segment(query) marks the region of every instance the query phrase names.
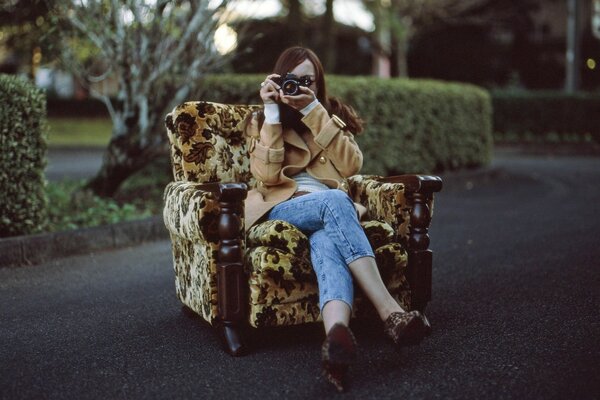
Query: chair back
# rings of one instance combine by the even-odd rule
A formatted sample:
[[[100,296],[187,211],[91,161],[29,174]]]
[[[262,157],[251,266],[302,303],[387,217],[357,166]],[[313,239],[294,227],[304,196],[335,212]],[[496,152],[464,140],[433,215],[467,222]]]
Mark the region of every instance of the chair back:
[[[252,186],[253,180],[250,171],[248,147],[249,139],[244,132],[245,122],[249,114],[260,109],[260,106],[250,105],[232,105],[209,102],[186,102],[174,109],[166,118],[166,126],[171,148],[171,156],[174,179],[202,183],[221,182],[225,183],[236,182],[246,183]]]

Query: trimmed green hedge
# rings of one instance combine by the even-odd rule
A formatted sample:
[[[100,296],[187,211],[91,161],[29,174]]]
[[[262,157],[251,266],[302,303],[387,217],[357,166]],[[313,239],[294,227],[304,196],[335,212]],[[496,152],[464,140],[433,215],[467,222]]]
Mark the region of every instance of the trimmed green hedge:
[[[492,94],[494,130],[495,138],[500,141],[553,142],[593,142],[600,143],[600,94],[584,93],[567,94],[563,92],[549,91],[494,91]]]
[[[477,166],[489,163],[492,149],[492,112],[490,98],[486,91],[472,85],[425,80],[383,79],[371,77],[352,77],[328,76],[328,94],[339,97],[353,106],[366,122],[365,132],[356,138],[364,154],[364,165],[362,173],[388,175],[404,173],[429,173],[446,169]],[[257,92],[264,75],[217,75],[204,79],[202,100],[242,104],[256,104],[261,102]]]
[[[37,232],[44,227],[47,217],[47,201],[44,188],[44,173],[47,146],[46,139],[46,104],[44,94],[32,84],[14,76],[0,74],[0,216],[0,237],[12,236]]]

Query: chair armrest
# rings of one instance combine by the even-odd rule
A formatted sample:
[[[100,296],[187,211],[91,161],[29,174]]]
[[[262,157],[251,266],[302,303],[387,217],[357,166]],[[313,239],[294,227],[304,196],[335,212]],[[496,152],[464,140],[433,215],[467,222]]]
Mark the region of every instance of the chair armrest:
[[[221,236],[231,237],[233,230],[239,231],[239,236],[243,239],[244,224],[243,218],[237,217],[243,214],[243,206],[247,193],[247,186],[242,183],[197,183],[185,181],[178,181],[167,184],[164,193],[164,201],[163,218],[165,225],[170,233],[188,240],[202,240],[215,243],[220,241]]]
[[[348,178],[352,200],[363,205],[367,208],[367,218],[385,221],[396,231],[400,239],[408,239],[410,225],[412,216],[411,212],[415,203],[415,196],[419,197],[420,201],[426,203],[432,209],[433,193],[442,190],[442,181],[438,176],[420,175],[405,175],[386,177],[371,175],[358,175]]]
[[[354,199],[367,207],[369,217],[388,222],[396,231],[398,240],[406,246],[408,253],[408,262],[406,274],[411,290],[411,308],[424,312],[427,303],[431,300],[432,272],[432,252],[429,248],[429,236],[428,231],[431,219],[433,204],[433,194],[443,189],[440,177],[423,175],[403,175],[383,178],[376,176],[356,176],[349,179],[350,187]]]
[[[405,187],[406,192],[430,194],[441,191],[443,184],[441,178],[437,176],[425,175],[400,175],[396,176],[393,176],[381,178],[377,181],[384,183],[402,183]]]

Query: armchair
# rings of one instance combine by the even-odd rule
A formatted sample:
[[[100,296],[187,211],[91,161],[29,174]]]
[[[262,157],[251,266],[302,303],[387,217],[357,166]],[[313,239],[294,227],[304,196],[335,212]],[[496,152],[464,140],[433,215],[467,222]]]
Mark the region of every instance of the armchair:
[[[316,278],[310,264],[308,239],[302,232],[284,221],[265,221],[245,231],[244,202],[247,192],[255,183],[250,171],[247,139],[243,131],[245,118],[251,113],[260,110],[260,106],[230,105],[207,102],[187,102],[175,108],[166,118],[167,132],[171,147],[171,156],[174,179],[165,189],[164,221],[171,237],[174,263],[176,293],[182,303],[217,328],[227,351],[233,355],[241,355],[246,349],[243,332],[247,326],[260,327],[299,324],[320,320]],[[433,176],[411,175],[387,177],[357,175],[348,179],[351,198],[367,207],[367,221],[361,223],[374,250],[383,280],[392,294],[404,308],[423,311],[431,297],[432,252],[429,248],[428,228],[430,223],[433,193],[442,190],[441,178]],[[370,309],[357,289],[354,310],[355,315],[366,314]]]

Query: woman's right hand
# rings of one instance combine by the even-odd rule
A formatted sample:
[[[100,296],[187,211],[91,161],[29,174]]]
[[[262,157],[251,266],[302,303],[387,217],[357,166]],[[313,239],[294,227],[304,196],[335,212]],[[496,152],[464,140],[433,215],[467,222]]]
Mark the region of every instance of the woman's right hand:
[[[276,78],[280,78],[280,75],[276,74],[272,74],[267,76],[265,80],[261,83],[260,96],[265,104],[274,104],[279,102],[279,92],[280,86],[272,79]]]

